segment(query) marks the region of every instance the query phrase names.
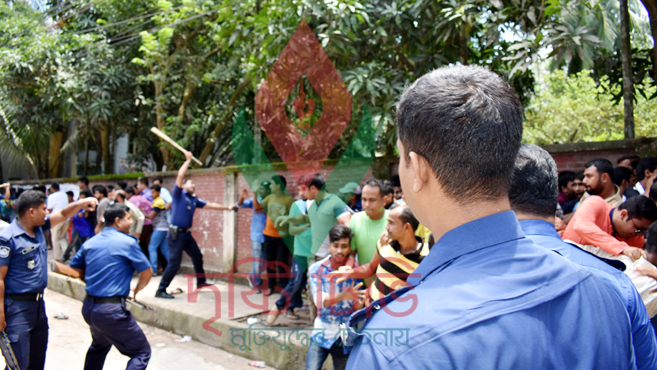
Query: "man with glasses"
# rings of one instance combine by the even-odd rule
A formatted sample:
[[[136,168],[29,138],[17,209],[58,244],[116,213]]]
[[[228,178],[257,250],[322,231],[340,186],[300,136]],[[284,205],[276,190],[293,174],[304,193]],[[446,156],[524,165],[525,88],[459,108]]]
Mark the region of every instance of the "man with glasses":
[[[646,197],[634,197],[617,207],[611,205],[599,196],[591,196],[586,202],[582,203],[568,225],[563,235],[563,239],[573,241],[589,251],[602,257],[611,258],[622,255],[629,256],[634,262],[644,255],[643,248],[645,241],[643,234],[647,229],[657,218],[657,207],[653,201]]]

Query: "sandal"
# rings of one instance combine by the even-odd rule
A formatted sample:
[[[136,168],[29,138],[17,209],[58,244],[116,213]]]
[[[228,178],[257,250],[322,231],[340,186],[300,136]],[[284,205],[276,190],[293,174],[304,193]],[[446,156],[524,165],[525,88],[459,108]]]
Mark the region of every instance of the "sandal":
[[[299,316],[295,314],[292,310],[289,310],[285,312],[284,316],[287,318],[291,320],[299,320],[300,318]]]
[[[179,287],[177,288],[170,293],[171,295],[175,295],[184,293],[184,290]]]

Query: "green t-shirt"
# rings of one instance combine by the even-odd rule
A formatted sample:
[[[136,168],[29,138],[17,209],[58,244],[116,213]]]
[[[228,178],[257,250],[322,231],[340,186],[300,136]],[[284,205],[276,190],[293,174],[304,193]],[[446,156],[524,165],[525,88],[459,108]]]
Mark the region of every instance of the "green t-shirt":
[[[360,265],[370,262],[377,248],[377,244],[385,228],[389,211],[385,210],[383,217],[375,221],[370,219],[364,211],[354,214],[351,218],[349,227],[353,231],[354,235],[351,241],[351,249],[357,251],[358,257],[358,261]]]
[[[294,248],[293,255],[298,256],[305,257],[297,260],[306,260],[305,256],[306,257],[310,254],[312,243],[312,237],[311,230],[310,228],[299,234],[294,236]],[[296,216],[302,214],[306,214],[306,200],[296,200],[290,210],[290,216]],[[305,265],[307,266],[307,262]]]
[[[346,203],[336,195],[327,193],[322,199],[319,205],[314,200],[308,210],[308,216],[310,220],[312,233],[312,251],[313,255],[317,253],[322,244],[326,239],[330,231],[337,221],[338,217],[344,212],[348,212],[348,209],[345,209]]]

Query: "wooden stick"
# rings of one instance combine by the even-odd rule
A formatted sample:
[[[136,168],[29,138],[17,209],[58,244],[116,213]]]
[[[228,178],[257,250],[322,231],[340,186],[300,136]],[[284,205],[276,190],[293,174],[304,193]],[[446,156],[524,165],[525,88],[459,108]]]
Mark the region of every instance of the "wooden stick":
[[[83,275],[78,271],[70,267],[55,260],[51,260],[51,270],[56,273],[74,278],[83,278]]]
[[[157,128],[156,127],[152,127],[150,131],[158,136],[173,146],[177,149],[184,153],[186,150],[173,140]],[[203,164],[201,161],[194,157],[191,158],[197,163],[202,166]]]

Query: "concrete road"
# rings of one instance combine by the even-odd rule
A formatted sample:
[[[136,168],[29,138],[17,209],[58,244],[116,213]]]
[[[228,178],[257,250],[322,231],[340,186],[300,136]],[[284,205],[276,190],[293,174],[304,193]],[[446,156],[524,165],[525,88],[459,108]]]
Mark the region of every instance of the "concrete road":
[[[47,289],[45,296],[46,307],[50,328],[48,349],[45,370],[66,370],[83,369],[86,351],[91,343],[91,336],[87,325],[81,315],[81,302]],[[152,355],[148,370],[186,369],[205,370],[222,370],[226,369],[249,370],[257,369],[248,365],[251,360],[194,341],[183,343],[176,341],[183,339],[179,336],[141,323],[140,324],[150,343],[152,350]],[[105,362],[104,369],[124,369],[127,363],[128,358],[120,354],[116,349],[112,348]],[[69,320],[58,320],[53,317],[61,313],[68,316]],[[0,368],[4,368],[4,360],[0,354]]]

